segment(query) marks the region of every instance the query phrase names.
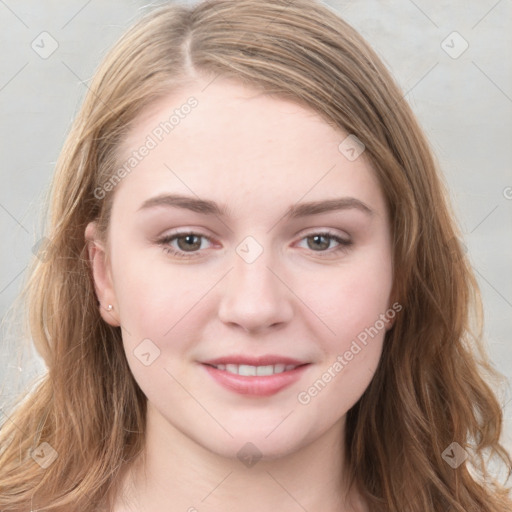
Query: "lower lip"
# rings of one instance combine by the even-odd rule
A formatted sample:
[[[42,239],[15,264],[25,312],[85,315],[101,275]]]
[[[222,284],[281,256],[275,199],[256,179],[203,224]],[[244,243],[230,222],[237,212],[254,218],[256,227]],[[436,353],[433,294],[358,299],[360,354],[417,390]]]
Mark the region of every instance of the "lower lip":
[[[242,394],[256,396],[270,396],[289,386],[299,380],[303,373],[310,364],[303,365],[289,371],[267,376],[243,376],[227,372],[208,365],[202,365],[211,376],[220,384],[226,388],[237,393]]]

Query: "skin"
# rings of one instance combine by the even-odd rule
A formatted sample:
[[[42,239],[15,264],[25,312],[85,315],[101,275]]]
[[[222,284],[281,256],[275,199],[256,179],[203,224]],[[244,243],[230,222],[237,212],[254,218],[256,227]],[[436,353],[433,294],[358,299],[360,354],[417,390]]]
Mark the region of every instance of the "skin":
[[[358,401],[372,379],[381,355],[385,332],[392,326],[392,320],[307,404],[299,403],[297,396],[323,375],[364,329],[372,325],[391,307],[392,263],[390,224],[382,192],[365,153],[350,162],[337,148],[348,134],[333,128],[312,111],[292,102],[273,98],[229,80],[217,78],[213,83],[201,82],[157,101],[138,118],[122,148],[120,161],[124,161],[171,112],[193,96],[200,102],[116,187],[107,242],[99,239],[94,222],[85,231],[102,318],[109,324],[122,327],[124,350],[135,379],[149,401],[144,469],[142,459],[131,468],[123,482],[124,497],[119,497],[114,511],[200,511],[325,510],[368,511],[356,489],[347,495],[342,441],[347,411]],[[298,382],[269,397],[244,396],[221,387],[198,362],[228,354],[270,354],[286,355],[310,363]],[[165,192],[209,199],[228,207],[230,215],[224,219],[166,205],[138,211],[144,200]],[[299,202],[333,199],[344,196],[354,197],[372,208],[372,216],[353,208],[290,220],[283,217],[289,207]],[[192,259],[181,259],[166,253],[156,240],[181,228],[209,238],[198,238]],[[250,264],[235,251],[246,236],[252,236],[264,251]],[[149,366],[144,365],[134,352],[143,339],[149,339],[161,352]],[[236,454],[249,441],[263,456],[252,468],[242,463]],[[312,239],[312,235],[327,230],[354,243],[336,252],[340,245],[332,238]],[[187,241],[182,237],[166,244],[187,254]]]

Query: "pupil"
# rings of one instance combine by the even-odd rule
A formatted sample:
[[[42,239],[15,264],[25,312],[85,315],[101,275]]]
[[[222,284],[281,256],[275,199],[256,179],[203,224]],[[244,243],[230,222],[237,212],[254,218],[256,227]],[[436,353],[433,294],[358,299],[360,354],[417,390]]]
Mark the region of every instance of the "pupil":
[[[316,244],[317,243],[318,243],[320,238],[325,238],[324,235],[313,235],[312,239],[313,238]],[[322,245],[320,242],[320,246],[321,244],[322,248],[325,248],[327,243],[327,245],[329,245],[329,242],[324,242]]]
[[[187,235],[184,235],[181,239],[183,240],[184,238],[185,242],[185,246],[190,249],[191,248],[197,248],[197,240],[194,244],[194,239],[196,239],[200,238],[195,235],[189,235],[191,234]]]

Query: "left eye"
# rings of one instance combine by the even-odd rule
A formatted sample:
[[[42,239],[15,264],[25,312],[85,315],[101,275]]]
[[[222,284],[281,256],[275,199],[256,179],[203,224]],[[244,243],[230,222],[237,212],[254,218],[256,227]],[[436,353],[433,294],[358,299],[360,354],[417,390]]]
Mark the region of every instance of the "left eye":
[[[346,240],[336,235],[329,232],[325,232],[321,233],[315,233],[307,236],[302,239],[305,240],[313,240],[312,244],[308,243],[308,246],[310,249],[312,245],[317,244],[321,246],[320,248],[326,249],[329,248],[331,241],[335,241],[338,245],[333,252],[337,252],[341,250],[345,250],[353,243],[349,240]],[[322,238],[327,240],[327,242],[319,242]],[[327,252],[324,250],[318,251],[314,250],[314,252]]]
[[[165,252],[179,258],[193,258],[199,256],[198,251],[202,249],[201,238],[211,242],[210,238],[198,233],[189,232],[185,233],[173,234],[166,236],[158,241]],[[352,241],[344,239],[330,232],[322,232],[320,233],[315,233],[305,236],[301,240],[308,240],[308,246],[313,252],[321,252],[336,253],[340,251],[346,250],[352,245]],[[332,251],[326,251],[334,240],[339,245]],[[178,247],[176,248],[170,244],[176,240]],[[327,240],[327,242],[322,242],[321,239]],[[309,243],[310,239],[313,243]],[[316,243],[316,250],[314,247]]]
[[[168,253],[180,258],[186,258],[195,257],[198,249],[201,249],[201,238],[211,241],[208,237],[197,233],[180,233],[166,236],[158,242],[163,246],[163,250]],[[177,250],[169,244],[175,240],[178,242],[178,250]]]

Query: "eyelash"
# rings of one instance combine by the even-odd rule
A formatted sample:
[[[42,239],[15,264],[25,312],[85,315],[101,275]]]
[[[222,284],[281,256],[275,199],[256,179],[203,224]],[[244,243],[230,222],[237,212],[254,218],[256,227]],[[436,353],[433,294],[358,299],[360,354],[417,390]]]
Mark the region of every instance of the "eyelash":
[[[199,233],[191,232],[184,232],[182,233],[176,233],[165,236],[156,242],[162,246],[163,251],[175,257],[183,259],[192,259],[199,256],[197,251],[188,253],[174,249],[168,245],[173,240],[191,235],[206,239],[210,242],[213,241],[208,237]],[[328,231],[323,231],[316,233],[312,233],[305,236],[301,240],[317,236],[322,236],[335,241],[340,244],[337,248],[331,251],[327,250],[323,251],[312,251],[315,252],[332,254],[336,254],[339,252],[346,252],[354,242],[347,240],[345,240],[333,233]]]

